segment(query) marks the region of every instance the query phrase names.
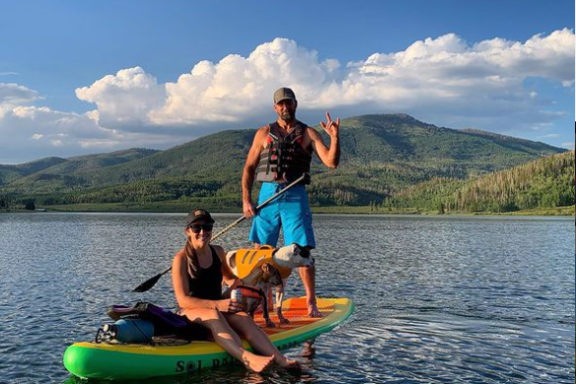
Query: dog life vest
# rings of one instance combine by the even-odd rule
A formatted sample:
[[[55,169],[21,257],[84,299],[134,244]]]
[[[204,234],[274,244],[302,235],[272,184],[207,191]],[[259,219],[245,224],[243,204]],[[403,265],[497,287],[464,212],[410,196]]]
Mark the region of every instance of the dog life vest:
[[[312,158],[311,154],[303,148],[304,133],[307,125],[301,122],[297,121],[296,125],[287,136],[283,136],[281,128],[277,122],[269,124],[269,132],[266,145],[261,153],[259,162],[256,173],[256,180],[263,182],[289,182],[293,181],[305,173],[309,173]],[[303,183],[308,184],[311,182],[307,178]]]
[[[279,271],[282,278],[285,279],[290,275],[291,271],[289,268],[285,268],[278,266],[273,259],[273,255],[276,249],[265,244],[258,249],[240,249],[236,251],[235,257],[237,272],[237,277],[241,279],[245,278],[256,268],[260,268],[265,263],[270,263]]]

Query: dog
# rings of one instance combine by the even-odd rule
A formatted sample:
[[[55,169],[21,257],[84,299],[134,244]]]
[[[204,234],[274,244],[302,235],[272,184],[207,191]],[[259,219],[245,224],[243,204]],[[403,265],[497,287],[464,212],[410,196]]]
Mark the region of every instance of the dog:
[[[257,298],[259,295],[263,310],[263,317],[268,328],[277,326],[269,319],[269,312],[272,296],[271,292],[273,287],[276,294],[276,312],[281,324],[290,323],[282,314],[282,307],[285,282],[291,273],[292,269],[299,267],[309,267],[313,265],[314,261],[308,249],[297,244],[291,245],[275,249],[266,245],[258,249],[232,251],[227,253],[226,260],[233,274],[243,280],[244,284],[260,291],[257,296],[248,292],[242,296],[247,296],[245,303],[247,312],[253,315],[260,303]]]
[[[273,288],[278,292],[283,290],[283,280],[279,270],[274,267],[271,263],[264,263],[255,269],[260,272],[250,281],[256,281],[256,284],[246,285],[241,285],[236,287],[241,293],[240,301],[244,309],[252,318],[258,308],[262,305],[263,317],[267,327],[275,328],[275,324],[271,320],[269,314],[269,309],[271,305],[269,294]],[[232,289],[228,289],[222,296],[230,298]],[[287,319],[283,319],[287,322]]]

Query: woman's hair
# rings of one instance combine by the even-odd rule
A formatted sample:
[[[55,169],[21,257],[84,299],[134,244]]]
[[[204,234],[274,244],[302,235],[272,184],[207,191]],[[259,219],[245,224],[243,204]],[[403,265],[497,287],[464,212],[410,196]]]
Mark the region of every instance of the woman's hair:
[[[184,253],[186,257],[187,261],[188,274],[189,273],[191,277],[192,276],[196,276],[199,265],[197,256],[191,244],[191,238],[187,234],[187,238],[186,243],[184,247]]]
[[[190,237],[187,233],[187,239],[186,243],[184,247],[184,252],[186,256],[188,264],[188,271],[191,276],[196,276],[199,268],[199,264],[197,256],[191,244],[192,242]],[[186,221],[187,229],[194,223],[201,220],[207,223],[214,223],[214,219],[212,217],[209,212],[203,209],[197,209],[190,212],[187,217]]]

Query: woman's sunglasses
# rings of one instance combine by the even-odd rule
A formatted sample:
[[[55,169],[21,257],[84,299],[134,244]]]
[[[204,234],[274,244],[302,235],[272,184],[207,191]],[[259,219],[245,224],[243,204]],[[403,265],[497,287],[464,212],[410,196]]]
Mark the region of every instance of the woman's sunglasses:
[[[211,223],[206,223],[202,224],[193,224],[188,227],[192,230],[192,232],[197,234],[201,232],[201,230],[205,230],[203,231],[208,232],[212,231],[213,227],[213,224]]]

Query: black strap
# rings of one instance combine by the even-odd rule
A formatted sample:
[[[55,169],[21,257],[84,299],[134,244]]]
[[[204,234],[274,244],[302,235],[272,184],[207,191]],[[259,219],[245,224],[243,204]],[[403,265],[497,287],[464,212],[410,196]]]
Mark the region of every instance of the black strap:
[[[236,288],[239,288],[246,289],[253,292],[258,294],[263,297],[265,297],[264,292],[262,289],[250,286],[242,285],[241,285]]]

